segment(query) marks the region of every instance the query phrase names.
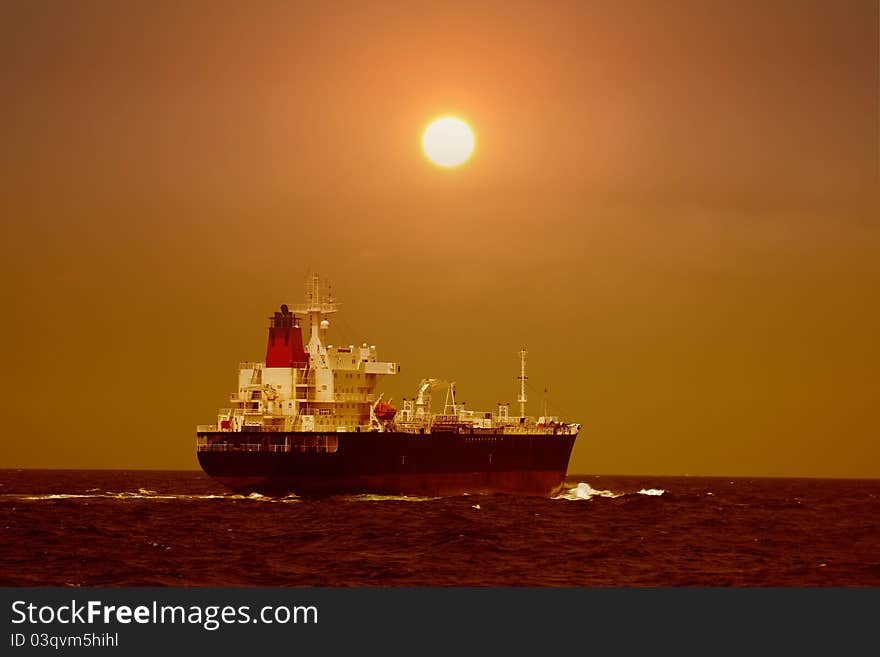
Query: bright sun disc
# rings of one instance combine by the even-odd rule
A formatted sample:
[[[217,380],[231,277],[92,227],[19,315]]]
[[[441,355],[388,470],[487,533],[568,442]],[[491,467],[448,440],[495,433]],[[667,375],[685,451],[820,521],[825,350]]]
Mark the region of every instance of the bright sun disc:
[[[422,137],[422,147],[429,160],[442,167],[452,167],[460,165],[469,159],[474,149],[475,140],[472,130],[464,121],[454,117],[442,117],[429,124]]]

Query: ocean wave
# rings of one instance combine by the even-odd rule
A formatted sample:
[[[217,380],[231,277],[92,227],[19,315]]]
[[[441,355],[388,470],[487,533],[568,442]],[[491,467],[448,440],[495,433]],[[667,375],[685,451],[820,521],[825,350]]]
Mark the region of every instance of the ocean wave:
[[[336,499],[343,499],[347,501],[401,501],[412,502],[429,501],[441,499],[437,497],[425,497],[419,496],[397,495],[363,494],[351,495],[340,496]]]
[[[444,497],[418,504],[413,497],[369,503],[370,497],[271,498],[275,503],[225,489],[199,472],[0,471],[0,516],[7,540],[0,540],[0,585],[22,587],[79,585],[87,587],[250,586],[319,587],[329,586],[598,587],[800,587],[879,586],[880,568],[875,541],[863,540],[876,525],[880,480],[737,479],[733,487],[726,478],[572,475],[560,489],[562,499],[499,494]],[[157,494],[144,496],[139,487]]]
[[[569,489],[552,498],[559,500],[589,500],[595,497],[618,498],[634,493],[616,492],[609,490],[600,490],[594,489],[589,483],[581,482]],[[653,488],[643,488],[633,494],[652,496],[660,496],[665,493],[665,489]]]
[[[0,494],[0,499],[15,499],[29,501],[51,501],[85,499],[140,500],[218,500],[297,503],[303,500],[293,493],[282,497],[270,496],[255,492],[248,494],[235,493],[215,494],[187,494],[159,493],[152,489],[140,488],[136,491],[111,491],[76,493],[57,493],[35,494],[12,493]],[[611,490],[593,488],[589,483],[581,482],[575,486],[564,491],[551,499],[560,500],[589,500],[596,497],[615,498],[630,495],[662,496],[666,490],[658,488],[643,488],[636,492],[618,492]],[[335,495],[335,499],[350,501],[382,502],[387,501],[420,502],[437,500],[443,498],[431,496],[369,494]]]
[[[589,483],[581,482],[574,487],[554,497],[553,499],[574,500],[588,500],[594,497],[604,497],[615,498],[621,496],[623,493],[615,493],[609,490],[599,490],[592,488]]]
[[[182,494],[160,493],[145,489],[139,489],[138,492],[116,492],[108,491],[97,493],[58,493],[36,494],[0,494],[0,499],[32,501],[53,501],[73,499],[101,499],[124,500],[211,500],[215,499],[226,500],[245,500],[291,502],[300,501],[298,497],[294,495],[277,498],[262,495],[258,493],[253,493],[247,496],[239,494]]]

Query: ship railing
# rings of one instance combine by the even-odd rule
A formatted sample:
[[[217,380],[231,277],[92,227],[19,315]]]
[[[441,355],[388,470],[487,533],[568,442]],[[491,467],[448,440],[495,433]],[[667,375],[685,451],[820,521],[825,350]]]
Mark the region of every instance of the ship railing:
[[[337,451],[338,447],[338,443],[328,442],[322,443],[312,444],[292,443],[276,445],[269,445],[257,451],[263,451],[277,453],[286,453],[295,452],[304,453],[308,452],[319,453],[332,453]]]
[[[331,440],[324,440],[313,443],[294,443],[271,445],[264,445],[260,443],[240,443],[216,442],[211,444],[197,443],[197,452],[216,452],[239,451],[255,452],[288,453],[294,452],[303,453],[335,453],[338,449],[338,442]]]
[[[545,435],[572,435],[578,433],[575,427],[567,425],[562,425],[555,427],[541,427],[534,425],[507,425],[499,428],[501,428],[504,434],[512,435],[525,434],[536,435],[534,434]]]
[[[418,424],[414,423],[404,423],[402,424],[398,423],[394,430],[404,433],[419,435],[428,435],[426,424],[422,423]]]
[[[208,452],[223,451],[227,451],[228,445],[227,443],[213,443],[211,444],[198,444],[197,449],[198,452]]]
[[[212,424],[208,425],[197,425],[197,433],[212,432],[216,432],[218,429],[216,424]]]
[[[230,443],[226,442],[220,443],[215,443],[203,445],[198,445],[197,451],[213,452],[232,451],[263,451],[263,445],[260,443]]]

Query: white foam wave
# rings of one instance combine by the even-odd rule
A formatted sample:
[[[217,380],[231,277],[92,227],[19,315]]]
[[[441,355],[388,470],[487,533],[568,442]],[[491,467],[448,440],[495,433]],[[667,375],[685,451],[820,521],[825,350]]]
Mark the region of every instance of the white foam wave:
[[[594,497],[604,497],[615,498],[620,496],[620,493],[615,493],[609,490],[598,490],[591,487],[589,483],[581,482],[574,487],[554,497],[553,499],[576,500],[588,500]]]
[[[651,488],[653,489],[642,489],[638,491],[638,494],[652,496],[660,496],[665,493],[665,489],[657,489]]]
[[[399,495],[360,494],[356,495],[343,496],[343,499],[350,501],[405,501],[410,502],[429,501],[439,499],[435,497],[426,497]]]
[[[48,500],[63,499],[86,498],[90,498],[105,497],[105,495],[97,495],[91,494],[87,495],[79,494],[50,494],[48,495],[42,495],[24,496],[12,495],[9,497],[17,497],[28,500]]]
[[[55,494],[33,495],[9,495],[16,498],[34,501],[39,500],[85,499],[174,499],[186,496],[172,495],[144,494],[129,492],[108,492],[104,493],[74,494]]]
[[[554,497],[553,499],[572,500],[589,500],[595,497],[617,498],[628,494],[606,490],[594,489],[589,483],[581,482],[576,486],[565,491]],[[637,494],[651,496],[660,496],[666,493],[664,489],[653,488],[643,489],[637,491]]]
[[[247,500],[265,502],[280,502],[287,503],[300,502],[301,500],[296,494],[289,494],[283,497],[276,497],[255,492],[253,492],[247,495],[237,494],[213,496],[211,497],[222,497],[226,499]]]
[[[125,500],[202,500],[221,499],[225,500],[236,499],[246,500],[291,502],[300,501],[294,494],[283,498],[273,498],[254,493],[248,496],[237,494],[160,494],[140,488],[138,492],[111,492],[76,494],[57,493],[53,494],[8,494],[0,495],[0,498],[17,499],[32,501],[45,501],[75,499],[102,499]]]

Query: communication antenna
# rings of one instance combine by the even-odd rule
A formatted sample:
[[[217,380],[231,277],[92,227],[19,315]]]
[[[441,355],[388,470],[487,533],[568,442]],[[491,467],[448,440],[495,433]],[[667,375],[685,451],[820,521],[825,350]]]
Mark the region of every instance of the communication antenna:
[[[526,375],[526,360],[528,352],[524,347],[520,351],[521,370],[520,375],[518,378],[520,382],[520,393],[517,400],[520,405],[520,417],[525,418],[525,406],[527,399],[525,383],[528,378]]]

